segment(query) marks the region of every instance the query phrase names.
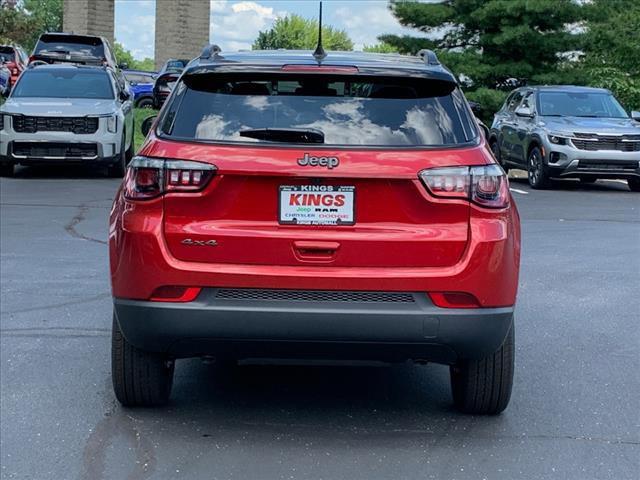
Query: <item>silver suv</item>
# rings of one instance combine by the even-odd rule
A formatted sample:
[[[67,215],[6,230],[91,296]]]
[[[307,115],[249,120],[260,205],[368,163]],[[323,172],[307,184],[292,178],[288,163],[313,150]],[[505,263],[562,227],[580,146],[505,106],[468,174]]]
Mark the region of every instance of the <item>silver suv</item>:
[[[108,167],[113,176],[122,176],[133,154],[134,146],[133,104],[130,92],[117,81],[116,73],[109,67],[94,67],[65,64],[33,66],[24,71],[4,105],[0,106],[0,175],[12,176],[15,164],[29,165],[58,163],[63,164],[101,164]]]
[[[640,191],[640,123],[634,120],[640,119],[640,112],[632,112],[631,118],[608,90],[595,88],[568,86],[521,87],[510,94],[499,112],[495,115],[490,134],[490,147],[505,170],[512,168],[527,169],[530,186],[538,189],[548,186],[550,177],[565,178],[577,178],[586,183],[594,182],[600,178],[611,178],[626,179],[631,191]]]

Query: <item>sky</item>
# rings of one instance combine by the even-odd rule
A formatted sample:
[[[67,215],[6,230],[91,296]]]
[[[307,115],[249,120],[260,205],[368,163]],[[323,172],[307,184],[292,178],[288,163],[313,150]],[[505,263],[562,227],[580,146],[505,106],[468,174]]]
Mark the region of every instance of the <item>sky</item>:
[[[281,1],[212,0],[210,11],[210,42],[219,45],[223,51],[234,51],[240,49],[249,49],[260,31],[268,30],[276,19],[294,13],[307,18],[318,18],[318,2],[313,0]],[[323,4],[323,23],[347,31],[357,50],[366,45],[378,43],[376,36],[385,33],[416,35],[416,31],[401,26],[388,9],[386,0],[325,0]],[[155,0],[115,0],[115,38],[138,59],[148,57],[153,58],[154,48],[155,13]]]

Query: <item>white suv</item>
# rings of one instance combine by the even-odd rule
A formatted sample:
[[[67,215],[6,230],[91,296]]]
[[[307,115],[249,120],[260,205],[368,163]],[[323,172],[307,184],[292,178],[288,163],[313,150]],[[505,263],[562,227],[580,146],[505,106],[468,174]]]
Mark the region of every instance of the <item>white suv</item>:
[[[133,155],[134,145],[133,105],[131,93],[117,81],[116,73],[109,67],[94,67],[66,64],[32,66],[23,73],[4,105],[0,106],[0,175],[12,176],[15,165],[53,164],[101,164],[109,167],[110,175],[123,176],[127,164]]]

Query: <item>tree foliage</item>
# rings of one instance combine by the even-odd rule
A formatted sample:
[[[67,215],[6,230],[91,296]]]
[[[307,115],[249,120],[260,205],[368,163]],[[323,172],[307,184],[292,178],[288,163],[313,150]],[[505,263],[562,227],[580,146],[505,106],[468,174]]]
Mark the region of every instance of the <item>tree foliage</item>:
[[[21,46],[27,51],[31,51],[35,45],[40,34],[46,31],[62,31],[63,0],[24,0],[15,4],[8,2],[2,3],[0,7],[0,42],[15,43]]]
[[[147,58],[140,60],[135,59],[132,53],[128,50],[120,43],[116,41],[113,47],[114,52],[117,62],[121,65],[126,64],[128,69],[147,71],[154,71],[155,67],[153,59]]]
[[[363,45],[363,52],[378,53],[398,53],[398,48],[390,44],[384,42],[380,42],[380,43],[372,45]]]
[[[640,106],[640,0],[592,0],[588,2],[571,0],[442,0],[436,4],[404,0],[390,0],[389,8],[402,25],[416,29],[420,35],[412,36],[380,35],[379,40],[395,47],[402,53],[414,54],[422,48],[435,49],[443,63],[455,73],[468,90],[470,98],[486,103],[487,110],[498,106],[506,91],[521,84],[583,84],[611,88],[628,108]]]
[[[259,32],[258,36],[253,45],[253,49],[315,49],[318,39],[318,21],[304,18],[298,15],[293,14],[275,21],[271,29]],[[322,32],[323,47],[327,50],[353,50],[353,43],[345,31],[336,29],[330,26],[323,25]]]

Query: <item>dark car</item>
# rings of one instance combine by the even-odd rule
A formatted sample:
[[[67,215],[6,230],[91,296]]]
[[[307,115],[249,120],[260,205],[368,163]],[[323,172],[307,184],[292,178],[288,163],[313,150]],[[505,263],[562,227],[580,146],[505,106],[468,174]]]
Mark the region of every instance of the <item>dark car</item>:
[[[511,93],[500,110],[496,113],[491,130],[490,145],[496,157],[506,170],[510,168],[519,168],[527,170],[529,183],[534,188],[546,188],[550,178],[577,178],[586,183],[594,182],[599,179],[625,179],[631,191],[640,191],[640,125],[632,119],[639,116],[638,112],[627,113],[610,91],[605,89],[573,86],[541,86],[519,88]]]
[[[497,414],[508,405],[512,386],[514,345],[513,315],[518,284],[520,245],[519,217],[504,173],[491,154],[455,77],[430,52],[422,57],[330,52],[325,57],[302,51],[254,51],[220,55],[218,49],[209,49],[186,67],[138,156],[134,158],[116,195],[110,217],[109,252],[114,311],[112,342],[112,378],[117,399],[127,406],[164,404],[169,397],[176,358],[197,357],[237,360],[257,358],[316,358],[432,362],[449,365],[454,404],[463,412]]]
[[[163,66],[156,77],[153,88],[153,105],[155,109],[160,109],[172,91],[181,73],[189,62],[189,60],[179,59],[169,59]]]
[[[155,79],[157,75],[155,72],[151,72],[135,70],[124,70],[123,73],[130,87],[130,89],[134,97],[134,104],[136,108],[153,108],[153,87]]]
[[[29,63],[70,63],[92,65],[106,65],[116,70],[118,66],[110,45],[107,39],[99,36],[85,35],[80,35],[65,33],[52,33],[48,32],[41,35],[29,59]]]
[[[9,87],[11,88],[16,82],[19,76],[26,67],[28,59],[25,52],[20,47],[13,45],[0,45],[0,63],[3,63],[10,73],[10,78]]]

